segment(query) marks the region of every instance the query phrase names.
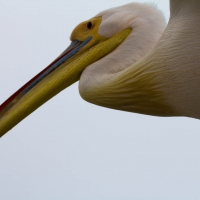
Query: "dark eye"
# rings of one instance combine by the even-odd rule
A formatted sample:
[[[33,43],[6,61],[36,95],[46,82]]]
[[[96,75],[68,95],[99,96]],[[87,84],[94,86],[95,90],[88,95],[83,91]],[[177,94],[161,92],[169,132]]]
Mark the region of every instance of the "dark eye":
[[[92,22],[88,22],[87,24],[87,28],[90,29],[94,26],[93,25]]]

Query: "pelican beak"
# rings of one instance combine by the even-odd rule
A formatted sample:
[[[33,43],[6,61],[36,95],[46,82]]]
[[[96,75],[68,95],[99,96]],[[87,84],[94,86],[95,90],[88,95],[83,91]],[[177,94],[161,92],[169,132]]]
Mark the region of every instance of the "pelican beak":
[[[22,120],[51,98],[67,87],[78,81],[82,72],[87,66],[103,57],[112,51],[120,44],[121,44],[130,32],[130,28],[123,31],[108,39],[105,38],[95,43],[95,36],[89,36],[81,41],[76,39],[72,41],[71,45],[47,67],[29,81],[17,91],[0,106],[0,137],[2,136],[11,129]]]

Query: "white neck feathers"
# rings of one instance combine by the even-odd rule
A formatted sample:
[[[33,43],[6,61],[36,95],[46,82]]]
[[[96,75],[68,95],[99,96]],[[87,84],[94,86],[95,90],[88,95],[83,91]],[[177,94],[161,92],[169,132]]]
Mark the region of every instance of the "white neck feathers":
[[[102,16],[102,23],[98,31],[99,35],[109,38],[121,31],[127,28],[132,28],[132,32],[120,46],[114,51],[103,58],[87,67],[83,72],[81,76],[79,87],[80,91],[88,90],[95,86],[103,83],[103,84],[110,80],[114,74],[123,70],[132,65],[143,57],[154,48],[162,34],[165,28],[166,24],[165,20],[161,11],[158,10],[154,4],[147,4],[131,3],[118,7],[114,8],[101,12],[97,16]]]

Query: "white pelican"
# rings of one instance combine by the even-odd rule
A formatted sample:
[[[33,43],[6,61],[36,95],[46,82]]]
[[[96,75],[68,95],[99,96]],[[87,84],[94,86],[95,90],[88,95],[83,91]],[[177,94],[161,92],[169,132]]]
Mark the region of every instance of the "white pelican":
[[[0,106],[0,136],[4,135],[9,130],[44,103],[61,91],[75,82],[80,80],[79,88],[80,94],[85,100],[98,105],[121,110],[159,116],[184,116],[196,118],[200,118],[200,94],[199,90],[200,80],[200,70],[199,66],[200,56],[200,25],[199,21],[200,17],[200,0],[170,0],[170,19],[166,29],[163,15],[154,5],[148,4],[131,3],[120,7],[109,9],[98,14],[94,17],[78,25],[73,31],[71,35],[72,43],[60,56],[41,72],[27,83]]]

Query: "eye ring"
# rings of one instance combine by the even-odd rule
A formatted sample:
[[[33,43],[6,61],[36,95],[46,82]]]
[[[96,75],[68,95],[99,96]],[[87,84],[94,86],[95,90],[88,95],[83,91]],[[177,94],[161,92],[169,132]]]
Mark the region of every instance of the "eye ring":
[[[90,29],[92,29],[93,25],[91,21],[90,20],[87,24],[87,28]]]

